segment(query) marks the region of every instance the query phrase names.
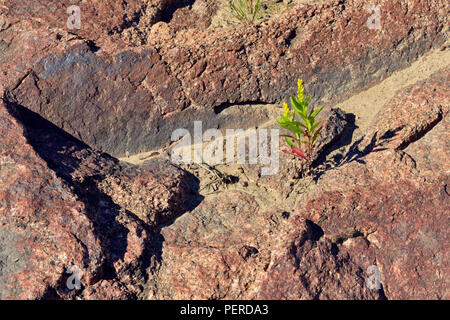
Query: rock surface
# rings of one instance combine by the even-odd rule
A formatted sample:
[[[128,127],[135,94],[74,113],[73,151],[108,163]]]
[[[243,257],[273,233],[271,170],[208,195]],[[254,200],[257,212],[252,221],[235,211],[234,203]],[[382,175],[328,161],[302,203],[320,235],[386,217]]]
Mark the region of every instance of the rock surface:
[[[200,299],[245,298],[245,288],[252,292],[247,286],[257,279],[266,259],[264,249],[259,246],[260,238],[268,238],[266,231],[270,223],[269,214],[252,218],[253,214],[258,211],[259,207],[256,201],[251,195],[240,192],[234,192],[230,194],[221,195],[205,201],[193,211],[184,215],[175,221],[173,225],[162,229],[161,234],[164,240],[162,244],[162,265],[159,272],[159,276],[155,281],[157,285],[156,292],[150,292],[149,298],[166,299]],[[177,272],[174,272],[173,266],[177,266]]]
[[[313,193],[297,200],[297,213],[317,222],[321,221],[320,225],[327,237],[345,239],[355,232],[366,240],[375,252],[376,264],[381,270],[383,289],[389,299],[448,299],[448,281],[445,276],[448,272],[449,260],[448,233],[450,202],[448,190],[449,176],[449,123],[448,115],[450,104],[448,89],[450,85],[450,70],[446,68],[426,81],[412,86],[401,92],[379,114],[360,146],[359,153],[354,155],[351,161],[322,176]]]
[[[426,81],[411,86],[402,91],[382,109],[363,139],[357,141],[338,167],[318,174],[316,183],[312,183],[301,195],[290,194],[284,199],[273,180],[259,180],[260,187],[267,188],[265,192],[255,193],[251,186],[234,188],[206,198],[198,207],[161,229],[161,264],[149,284],[147,298],[154,299],[415,299],[447,299],[448,295],[449,235],[447,230],[450,202],[448,190],[449,176],[448,142],[450,98],[448,94],[450,72],[446,67]],[[380,269],[380,290],[367,286],[374,266]],[[292,198],[296,209],[289,213]]]
[[[101,274],[101,268],[105,259],[100,243],[95,234],[93,224],[87,217],[84,205],[72,194],[70,190],[35,152],[24,136],[24,130],[7,112],[5,105],[0,103],[1,131],[0,200],[1,238],[0,299],[18,298],[23,299],[43,298],[52,293],[59,285],[64,274],[69,266],[77,264],[86,275],[83,282],[87,285],[94,283]]]
[[[245,128],[261,125],[273,117],[270,103],[279,103],[295,92],[296,78],[302,78],[314,102],[328,105],[322,115],[326,132],[317,146],[316,161],[349,127],[349,115],[329,107],[337,101],[386,77],[448,39],[449,3],[439,0],[379,1],[382,12],[382,30],[369,29],[366,24],[369,15],[362,0],[331,0],[298,5],[279,16],[252,27],[209,29],[216,2],[205,0],[190,2],[182,0],[73,1],[39,0],[32,6],[17,0],[5,0],[0,7],[0,299],[448,299],[450,183],[449,152],[450,70],[447,66],[427,80],[408,87],[383,107],[370,127],[335,167],[315,171],[310,178],[292,179],[292,161],[282,154],[280,176],[259,177],[259,166],[244,166],[240,175],[211,195],[202,195],[197,178],[159,156],[138,167],[120,162],[115,157],[168,145],[174,128],[191,128],[193,120],[202,120],[204,128]],[[67,31],[67,5],[80,4],[84,29]],[[367,287],[368,268],[377,265],[381,274],[381,289],[374,290]],[[76,284],[74,267],[80,271],[80,287],[73,289],[68,284]]]
[[[141,291],[153,253],[152,236],[156,225],[183,212],[189,203],[190,182],[187,174],[167,163],[151,162],[140,168],[121,165],[117,160],[88,147],[39,116],[17,105],[6,105],[3,101],[0,106],[1,117],[0,162],[0,216],[1,266],[0,299],[13,299],[68,298],[76,296],[87,298],[125,298],[136,297]],[[66,285],[69,275],[65,274],[72,266],[79,268],[81,275],[81,290],[70,291]]]
[[[379,299],[383,298],[381,291],[369,289],[366,285],[367,276],[359,261],[354,261],[353,255],[359,253],[338,246],[329,239],[319,239],[324,234],[318,226],[307,220],[293,218],[289,223],[289,227],[278,234],[279,244],[271,261],[266,277],[261,287],[257,298],[275,300],[286,299],[290,300],[307,299],[321,300],[372,299]],[[361,248],[367,249],[366,243],[360,243]],[[364,259],[369,260],[368,254]]]
[[[157,0],[144,2],[128,1],[116,18],[108,18],[109,12],[123,1],[102,1],[97,8],[99,15],[94,24],[76,34],[65,29],[64,25],[56,27],[49,16],[62,20],[64,13],[53,15],[48,14],[25,21],[19,20],[19,13],[27,9],[18,1],[7,1],[1,11],[11,24],[0,34],[4,55],[13,57],[14,63],[7,60],[0,65],[7,74],[0,77],[9,79],[2,85],[10,100],[36,112],[86,143],[117,156],[142,152],[169,143],[174,121],[181,125],[181,111],[190,106],[189,114],[197,114],[194,106],[209,107],[260,102],[277,103],[294,93],[296,80],[302,77],[315,103],[333,101],[375,82],[404,67],[434,46],[441,44],[446,39],[445,26],[449,5],[439,0],[384,1],[382,5],[384,26],[381,30],[369,29],[366,24],[369,17],[361,0],[336,1],[299,5],[280,16],[255,27],[233,29],[203,30],[192,28],[175,31],[176,27],[164,22],[155,25],[146,45],[138,47],[122,45],[112,36],[97,37],[122,28],[132,16],[140,16],[139,21],[152,18],[152,13],[145,13],[143,7],[168,5],[169,1]],[[97,14],[86,8],[86,16]],[[63,5],[58,3],[56,12],[61,12]],[[142,27],[141,32],[147,32],[147,27]]]

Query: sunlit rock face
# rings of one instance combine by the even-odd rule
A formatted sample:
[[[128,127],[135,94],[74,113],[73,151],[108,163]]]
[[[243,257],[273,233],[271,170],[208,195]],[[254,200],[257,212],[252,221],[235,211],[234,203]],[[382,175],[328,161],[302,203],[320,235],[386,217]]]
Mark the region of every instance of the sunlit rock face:
[[[422,58],[431,50],[447,50],[449,3],[438,0],[382,1],[380,27],[369,27],[372,16],[363,0],[289,1],[280,2],[268,1],[265,15],[255,25],[245,26],[228,18],[217,0],[151,0],[33,1],[5,0],[0,6],[0,299],[448,299],[448,279],[449,145],[449,70],[446,61],[435,75],[399,91],[382,109],[337,165],[320,167],[311,178],[293,177],[292,159],[281,154],[279,175],[263,177],[259,174],[260,167],[244,164],[227,183],[210,167],[179,167],[167,157],[173,131],[179,128],[191,129],[194,121],[202,121],[204,128],[252,128],[268,124],[278,113],[277,106],[296,92],[297,79],[302,78],[314,105],[326,105],[320,119],[325,129],[316,147],[315,164],[320,165],[332,146],[350,133],[355,116],[333,107],[342,100],[370,87]],[[375,265],[380,273],[380,286],[376,291],[367,286],[367,269]],[[116,159],[154,151],[158,155],[136,165]],[[219,180],[217,190],[208,195],[203,189],[205,174]],[[268,128],[279,128],[274,121]]]

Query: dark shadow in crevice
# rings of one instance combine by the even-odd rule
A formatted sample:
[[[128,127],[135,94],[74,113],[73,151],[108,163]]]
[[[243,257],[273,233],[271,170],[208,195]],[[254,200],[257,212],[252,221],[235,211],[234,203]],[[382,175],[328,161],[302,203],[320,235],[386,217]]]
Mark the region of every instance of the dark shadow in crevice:
[[[324,234],[324,232],[322,228],[321,227],[310,220],[307,220],[305,221],[307,226],[311,231],[311,233],[309,239],[312,241],[316,242],[320,240],[320,239]]]
[[[173,3],[163,10],[161,14],[161,21],[167,23],[171,21],[176,10],[186,7],[190,7],[194,4],[195,0],[172,0]]]
[[[95,53],[101,49],[100,47],[96,45],[94,41],[90,40],[87,40],[86,43],[92,53]]]
[[[293,30],[290,30],[288,35],[285,39],[285,45],[286,47],[290,47],[292,42],[297,36],[297,30],[295,29],[291,29]]]
[[[42,295],[40,299],[38,300],[62,300],[60,296],[58,294],[55,288],[49,287],[48,287]]]
[[[385,294],[384,288],[383,284],[380,284],[381,288],[378,290],[379,296],[379,300],[388,300],[387,296]]]
[[[331,254],[336,257],[337,257],[337,256],[339,253],[339,249],[336,243],[331,243]]]
[[[214,113],[217,115],[221,113],[225,110],[231,107],[236,106],[243,106],[247,105],[251,106],[256,105],[267,105],[268,103],[263,101],[257,100],[258,101],[239,102],[234,103],[226,102],[220,104],[220,105],[213,107]]]

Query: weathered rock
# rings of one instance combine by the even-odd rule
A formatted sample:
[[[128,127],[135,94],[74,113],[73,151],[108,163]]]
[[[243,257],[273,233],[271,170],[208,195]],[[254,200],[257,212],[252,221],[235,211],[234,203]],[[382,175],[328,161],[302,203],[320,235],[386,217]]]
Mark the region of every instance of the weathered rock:
[[[10,104],[7,109],[2,101],[1,110],[2,135],[0,142],[1,162],[0,179],[1,247],[2,279],[0,291],[1,298],[70,298],[74,295],[89,298],[124,298],[135,297],[142,289],[154,250],[152,243],[153,226],[175,216],[188,206],[190,188],[187,173],[164,163],[151,163],[140,169],[122,165],[115,159],[92,149],[25,108]],[[80,291],[71,291],[65,286],[69,276],[64,273],[72,266],[79,268],[82,275]],[[21,123],[17,122],[14,117],[20,119]]]
[[[132,168],[125,170],[117,175],[107,177],[101,182],[100,187],[104,192],[111,196],[112,200],[116,203],[136,214],[140,219],[150,224],[161,224],[173,219],[179,214],[185,211],[191,201],[195,181],[184,172],[177,168],[167,160],[161,160],[157,159],[147,162],[138,169]]]
[[[205,119],[204,128],[253,126],[264,122],[272,115],[255,109],[258,105],[284,100],[295,91],[296,78],[303,78],[314,102],[330,103],[389,75],[447,38],[449,4],[438,0],[383,1],[381,30],[368,29],[366,23],[369,16],[362,0],[336,1],[297,6],[279,17],[255,27],[220,30],[205,30],[208,21],[196,23],[193,30],[187,24],[203,15],[199,11],[189,19],[190,10],[177,1],[95,1],[96,5],[85,9],[85,17],[93,21],[91,28],[68,32],[63,25],[67,17],[64,1],[38,1],[34,7],[14,0],[3,2],[0,13],[0,95],[8,103],[0,102],[0,298],[53,299],[131,299],[141,294],[145,282],[147,298],[251,299],[375,299],[448,298],[448,277],[449,147],[449,68],[402,92],[382,110],[364,138],[353,146],[341,165],[318,176],[318,182],[296,199],[294,214],[282,203],[292,186],[284,183],[290,169],[265,181],[249,169],[249,173],[268,193],[250,195],[249,189],[230,190],[208,198],[196,208],[195,182],[187,173],[164,161],[150,161],[140,168],[127,165],[87,145],[96,146],[117,155],[139,152],[167,144],[174,128],[192,128],[186,122]],[[346,121],[342,114],[335,111],[335,120],[328,123],[319,151],[341,134]],[[373,264],[381,269],[382,291],[370,291],[365,284],[366,269]],[[66,284],[71,266],[81,268],[81,289],[70,291]],[[146,43],[142,48],[125,45],[119,38],[133,44]],[[171,224],[160,226],[187,211]],[[117,10],[118,15],[108,16],[109,9]]]
[[[105,0],[95,0],[87,2],[80,0],[45,0],[35,1],[32,6],[21,1],[15,0],[5,0],[0,12],[8,17],[8,24],[15,24],[24,20],[30,21],[35,28],[67,29],[72,33],[84,38],[103,43],[110,37],[116,42],[121,40],[130,44],[140,45],[147,42],[147,35],[153,25],[159,22],[168,23],[176,30],[183,28],[199,28],[204,29],[209,26],[211,18],[217,7],[217,2],[213,0],[196,0],[193,7],[189,7],[189,1],[183,0],[121,0],[117,1]],[[80,15],[80,28],[75,26],[69,29],[68,20],[73,26],[73,10],[68,10],[72,6],[78,6]]]
[[[191,6],[184,6],[180,5],[184,2],[190,2],[181,0],[181,3],[178,8],[176,6],[173,10],[172,16],[165,19],[172,28],[176,32],[182,29],[194,29],[194,28],[203,30],[208,28],[210,25],[213,17],[216,12],[220,2],[213,0],[199,0],[193,1]]]
[[[380,30],[370,29],[365,25],[369,16],[360,0],[351,0],[344,2],[330,1],[318,4],[301,5],[272,20],[255,27],[220,30],[185,29],[173,32],[176,28],[160,22],[149,39],[148,45],[137,48],[126,47],[106,37],[103,42],[92,42],[93,36],[85,35],[85,41],[61,29],[48,30],[47,14],[42,17],[37,27],[30,22],[18,22],[2,32],[0,36],[4,44],[2,50],[8,58],[1,66],[9,79],[3,87],[8,91],[9,99],[34,111],[88,144],[122,157],[126,152],[139,153],[168,143],[174,124],[181,122],[184,108],[191,106],[190,113],[201,117],[203,110],[194,106],[209,107],[236,104],[281,102],[294,92],[297,78],[303,78],[313,101],[329,103],[338,97],[343,97],[376,81],[405,66],[432,47],[440,44],[446,37],[443,27],[448,11],[448,4],[435,0],[407,2],[387,1],[382,4],[384,27]],[[134,0],[125,7],[126,17],[113,22],[99,18],[99,26],[94,29],[95,34],[101,34],[102,21],[106,21],[104,29],[109,31],[135,13],[145,21],[145,15]],[[18,20],[16,13],[6,10],[6,17]],[[111,1],[106,1],[98,10],[115,6]],[[42,36],[43,44],[37,43],[35,36]],[[45,53],[35,54],[42,47]]]
[[[11,0],[5,0],[2,5],[2,11],[8,18],[10,24],[15,24],[23,20],[27,20],[32,22],[34,28],[68,29],[68,20],[74,14],[73,10],[68,11],[69,7],[75,5],[80,9],[80,28],[74,27],[68,30],[78,35],[93,40],[110,35],[123,30],[134,23],[139,22],[140,17],[145,14],[150,23],[156,21],[161,9],[175,1],[167,0],[148,0],[142,1],[132,0],[125,1],[121,0],[117,1],[111,1],[95,0],[87,2],[79,0],[74,1],[64,0],[42,0],[34,1],[32,5],[23,1]]]
[[[449,194],[447,188],[449,181],[449,152],[448,135],[450,123],[448,117],[450,102],[448,94],[449,82],[449,72],[448,67],[426,81],[416,84],[401,92],[380,112],[365,141],[371,141],[368,147],[362,142],[363,152],[354,154],[351,161],[323,175],[314,191],[298,199],[298,213],[320,224],[326,237],[333,239],[345,239],[355,234],[363,237],[370,243],[369,247],[375,250],[376,264],[381,270],[383,288],[388,299],[446,299],[448,295],[448,275],[449,253],[448,213],[450,209]]]
[[[266,245],[282,219],[281,212],[271,211],[260,212],[261,207],[252,196],[243,192],[236,191],[206,199],[194,210],[181,216],[171,225],[162,229],[161,234],[164,240],[162,244],[161,266],[152,283],[157,285],[149,291],[148,298],[157,299],[242,299],[255,298],[258,291],[257,285],[269,263],[270,253]]]
[[[124,52],[113,56],[110,61],[106,62],[92,51],[87,44],[79,44],[63,54],[53,54],[34,67],[38,70],[25,77],[14,94],[14,100],[31,110],[38,112],[48,120],[91,145],[100,147],[106,151],[112,151],[124,155],[129,146],[131,152],[137,152],[139,146],[155,143],[153,136],[157,136],[158,125],[165,115],[184,109],[187,102],[182,92],[179,81],[169,75],[158,53],[153,49]],[[68,86],[61,91],[55,88]],[[50,112],[39,112],[44,109]]]
[[[86,288],[82,293],[82,299],[91,300],[123,300],[136,298],[134,294],[129,292],[125,286],[119,282],[115,280],[101,280],[93,285]]]
[[[339,247],[328,239],[321,239],[320,228],[311,222],[296,218],[291,219],[278,210],[265,210],[256,202],[254,197],[242,192],[234,191],[206,199],[199,207],[176,220],[173,225],[162,228],[161,233],[164,240],[162,244],[161,266],[151,284],[147,298],[154,299],[341,299],[380,299],[382,293],[368,289],[365,283],[366,277],[365,270],[361,266],[374,264],[374,260],[367,258],[358,259],[358,252],[353,248]],[[358,243],[353,246],[370,250],[363,243]]]
[[[445,38],[441,32],[448,6],[439,1],[417,1],[413,2],[385,1],[382,6],[382,30],[370,29],[366,25],[370,14],[366,12],[365,2],[358,0],[344,1],[327,1],[323,3],[299,5],[279,17],[255,27],[209,31],[190,30],[176,34],[172,41],[155,37],[150,40],[151,44],[160,47],[162,58],[169,66],[178,79],[182,81],[185,92],[189,99],[196,104],[206,106],[252,101],[279,102],[295,92],[295,85],[298,78],[303,78],[308,92],[316,102],[328,102],[337,97],[341,97],[389,75],[394,69],[403,67],[434,45],[442,42]]]
[[[85,275],[82,280],[83,286],[95,283],[102,274],[102,267],[105,257],[101,249],[100,243],[95,234],[92,222],[87,218],[85,205],[72,194],[70,190],[35,152],[24,136],[23,128],[8,113],[3,102],[0,102],[0,212],[0,260],[0,299],[32,299],[41,298],[53,293],[59,286],[64,274],[71,265],[77,265]]]
[[[358,147],[359,149],[372,147],[383,148],[390,148],[398,150],[403,150],[410,144],[421,137],[438,123],[449,111],[449,96],[448,91],[450,79],[450,67],[447,66],[425,81],[409,87],[404,90],[400,93],[384,108],[379,112],[368,131],[365,138]],[[436,157],[437,160],[442,157]]]
[[[267,272],[267,276],[261,287],[258,298],[275,300],[286,299],[292,300],[303,299],[330,299],[334,300],[353,299],[378,299],[383,297],[379,291],[369,289],[366,285],[367,276],[358,263],[353,262],[351,257],[344,247],[342,251],[328,239],[320,239],[323,232],[316,226],[309,221],[294,218],[287,229],[278,234],[280,244],[271,261]]]

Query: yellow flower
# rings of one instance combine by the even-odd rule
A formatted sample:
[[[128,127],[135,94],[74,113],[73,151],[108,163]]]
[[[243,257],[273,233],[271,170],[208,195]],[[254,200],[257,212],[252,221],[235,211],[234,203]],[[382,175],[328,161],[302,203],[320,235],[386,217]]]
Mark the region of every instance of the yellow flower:
[[[283,107],[285,111],[284,117],[285,116],[286,118],[289,114],[289,110],[290,111],[288,106],[286,102],[283,103]]]
[[[304,91],[302,79],[298,79],[298,89],[297,93],[298,99],[301,103],[304,102],[304,93],[303,93]]]

